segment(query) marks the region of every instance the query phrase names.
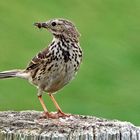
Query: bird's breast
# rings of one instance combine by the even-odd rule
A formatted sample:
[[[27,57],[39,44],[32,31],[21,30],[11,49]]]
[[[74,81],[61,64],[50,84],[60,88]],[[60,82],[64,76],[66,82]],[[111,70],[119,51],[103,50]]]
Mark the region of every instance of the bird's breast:
[[[35,78],[34,81],[38,87],[39,86],[43,90],[48,92],[51,93],[58,91],[60,89],[70,82],[75,76],[76,73],[79,68],[81,62],[82,56],[81,51],[79,47],[67,48],[60,43],[57,44],[57,46],[54,42],[55,47],[53,47],[53,46],[49,48],[50,54],[51,52],[50,58],[46,59],[43,64],[42,63],[39,70],[38,70]],[[49,61],[50,63],[46,63]],[[51,59],[51,62],[50,61]]]

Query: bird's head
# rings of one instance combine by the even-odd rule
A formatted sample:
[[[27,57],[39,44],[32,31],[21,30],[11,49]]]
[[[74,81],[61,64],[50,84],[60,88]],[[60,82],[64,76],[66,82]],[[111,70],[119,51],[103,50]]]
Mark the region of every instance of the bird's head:
[[[60,36],[64,36],[65,38],[69,38],[78,40],[78,39],[80,35],[78,31],[75,26],[71,21],[63,19],[53,19],[46,22],[38,22],[33,24],[39,28],[45,28],[49,31],[55,36],[57,37]]]

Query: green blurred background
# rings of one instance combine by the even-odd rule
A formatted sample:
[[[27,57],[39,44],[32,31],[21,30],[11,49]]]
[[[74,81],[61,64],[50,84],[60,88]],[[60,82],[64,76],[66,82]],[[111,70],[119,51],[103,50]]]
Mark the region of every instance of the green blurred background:
[[[52,18],[59,17],[66,18],[73,21],[77,26],[82,35],[80,41],[82,47],[84,52],[84,57],[82,66],[75,80],[74,80],[57,94],[56,98],[64,112],[68,112],[78,114],[94,115],[98,117],[103,117],[111,119],[117,119],[129,121],[139,126],[140,122],[140,46],[140,0],[134,0],[88,0],[84,1],[80,0],[42,0],[38,1],[32,0],[1,0],[0,3],[0,71],[18,68],[24,68],[33,56],[50,42],[52,38],[51,34],[43,30],[39,30],[34,27],[32,23],[39,21],[45,21]],[[0,80],[0,110],[42,110],[41,106],[36,95],[37,90],[26,81],[19,79]],[[54,111],[55,109],[47,95],[44,95],[43,97],[49,109]]]

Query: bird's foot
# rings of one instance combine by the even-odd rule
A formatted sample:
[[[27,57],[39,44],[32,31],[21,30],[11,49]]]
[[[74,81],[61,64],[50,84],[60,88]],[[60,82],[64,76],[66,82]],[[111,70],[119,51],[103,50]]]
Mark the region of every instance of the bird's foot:
[[[67,114],[61,111],[62,110],[57,110],[59,111],[55,114],[57,114],[59,118],[62,117],[70,117],[71,115],[72,114]]]
[[[43,115],[42,113],[40,117],[39,115],[39,119],[45,119],[50,117],[50,113],[48,112],[44,112]]]
[[[49,119],[47,118],[56,119],[66,117],[70,117],[70,114],[67,114],[61,111],[56,112],[58,113],[52,113],[54,112],[48,113],[50,112],[44,112],[42,116],[40,116],[40,119]]]

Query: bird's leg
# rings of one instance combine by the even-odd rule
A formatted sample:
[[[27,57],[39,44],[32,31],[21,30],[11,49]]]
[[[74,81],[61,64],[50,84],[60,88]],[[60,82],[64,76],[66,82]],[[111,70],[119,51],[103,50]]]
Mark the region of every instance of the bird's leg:
[[[44,115],[40,117],[43,118],[50,118],[50,113],[48,111],[42,98],[42,89],[40,88],[38,88],[38,95],[37,93],[38,97],[38,98],[44,111]]]
[[[49,95],[55,106],[58,112],[57,113],[58,117],[66,117],[71,116],[69,114],[65,114],[61,109],[57,102],[56,101],[53,95],[51,94],[49,94]]]
[[[39,95],[38,98],[41,104],[44,111],[45,116],[42,117],[45,117],[49,118],[50,115],[46,107],[42,98],[42,95]]]

